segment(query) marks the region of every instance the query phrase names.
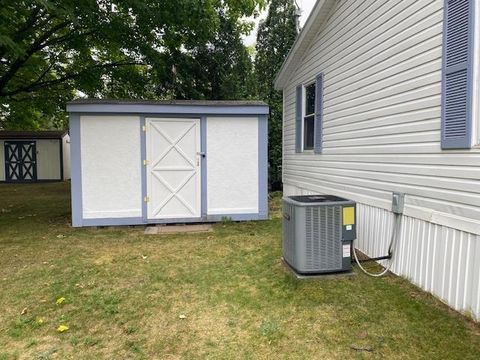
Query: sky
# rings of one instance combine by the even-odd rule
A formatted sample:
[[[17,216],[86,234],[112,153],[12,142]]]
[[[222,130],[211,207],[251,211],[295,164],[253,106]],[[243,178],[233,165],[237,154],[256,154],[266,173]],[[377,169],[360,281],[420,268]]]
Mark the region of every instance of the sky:
[[[297,3],[302,11],[300,19],[300,23],[302,27],[307,19],[311,11],[317,0],[296,0]],[[248,36],[244,37],[244,43],[248,46],[255,44],[257,31],[258,24],[260,20],[265,18],[267,14],[268,10],[267,8],[257,19],[253,19],[256,24],[255,30]]]

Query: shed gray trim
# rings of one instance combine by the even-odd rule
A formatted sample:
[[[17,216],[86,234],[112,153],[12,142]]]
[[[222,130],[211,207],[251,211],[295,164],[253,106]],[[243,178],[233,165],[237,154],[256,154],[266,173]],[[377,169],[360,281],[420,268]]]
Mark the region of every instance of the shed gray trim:
[[[93,113],[85,112],[87,113],[79,112],[74,112],[70,114],[76,114],[80,116],[113,116],[117,115],[122,116],[145,116],[146,118],[151,117],[159,118],[166,117],[176,119],[174,118],[185,119],[197,119],[203,116],[210,118],[220,117],[221,118],[240,118],[260,116],[263,114],[226,114],[218,114],[196,113],[188,114],[166,113],[137,112],[116,113],[112,113],[92,112]]]
[[[443,48],[442,79],[442,105],[441,128],[441,143],[442,149],[469,149],[472,145],[473,116],[474,58],[474,33],[475,15],[474,0],[457,1],[449,0],[444,0]],[[468,36],[467,42],[458,37]]]
[[[228,115],[266,115],[270,112],[267,104],[256,102],[251,104],[246,102],[223,104],[209,104],[201,103],[197,104],[191,103],[186,104],[157,102],[153,103],[148,102],[140,103],[124,103],[126,102],[112,103],[108,102],[104,103],[90,103],[72,102],[67,105],[67,111],[71,113],[108,113],[112,114],[129,113],[173,114],[179,114],[183,115],[194,114],[200,114],[207,115],[211,114]]]
[[[243,214],[221,214],[209,215],[203,216],[199,218],[183,218],[165,219],[161,219],[151,220],[147,223],[155,224],[154,223],[162,224],[173,223],[184,223],[207,222],[219,222],[223,221],[227,219],[234,221],[245,221],[264,220],[268,219],[267,215],[261,215],[257,213],[247,213]]]
[[[258,211],[260,216],[268,216],[268,141],[264,141],[268,138],[268,118],[265,114],[265,116],[259,116],[258,121],[258,140],[259,144],[258,155],[259,156],[258,161],[259,192],[259,196]]]
[[[142,217],[127,217],[123,218],[101,218],[83,219],[83,223],[82,226],[114,226],[137,225],[145,225],[145,222]]]
[[[207,194],[208,189],[207,184],[207,163],[208,159],[207,146],[207,120],[206,116],[201,116],[200,121],[201,143],[201,152],[204,154],[201,157],[201,215],[206,217],[208,210],[208,198]]]
[[[149,220],[145,222],[142,217],[114,218],[83,219],[83,226],[112,226],[135,225],[160,224],[189,223],[212,222],[219,222],[225,219],[229,219],[233,221],[247,221],[264,220],[268,219],[268,215],[261,215],[257,213],[249,213],[245,214],[232,214],[210,215],[204,216],[197,218],[181,218],[161,219]]]
[[[79,227],[83,225],[82,220],[83,216],[82,197],[82,185],[81,162],[81,133],[80,116],[76,114],[70,114],[69,118],[70,126],[71,168],[71,197],[72,219],[72,226]]]
[[[68,102],[67,105],[80,104],[132,104],[155,105],[183,105],[187,106],[190,105],[213,106],[248,106],[255,105],[268,106],[265,102],[258,100],[147,100],[125,99],[109,99],[87,98],[82,99],[78,99]]]
[[[142,217],[144,222],[148,221],[147,220],[148,214],[147,204],[145,198],[147,195],[147,175],[146,164],[143,162],[147,159],[146,146],[146,133],[145,129],[146,123],[146,119],[144,115],[141,115],[140,118],[140,151],[141,176],[141,192],[142,196],[141,200],[142,204]]]

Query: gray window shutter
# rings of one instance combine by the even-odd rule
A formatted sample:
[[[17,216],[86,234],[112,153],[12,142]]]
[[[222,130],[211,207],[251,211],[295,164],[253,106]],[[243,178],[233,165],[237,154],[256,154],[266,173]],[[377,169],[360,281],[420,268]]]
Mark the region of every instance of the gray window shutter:
[[[441,144],[443,149],[459,149],[472,148],[472,101],[473,77],[473,32],[474,15],[473,0],[444,0],[444,24],[442,84],[442,113]]]
[[[303,90],[302,85],[298,85],[296,89],[296,108],[295,131],[295,152],[298,153],[302,152],[302,105],[303,95],[302,97]]]
[[[323,130],[323,73],[317,75],[316,79],[315,96],[315,125],[314,130],[315,128],[314,139],[314,153],[322,153],[323,137],[322,138]]]

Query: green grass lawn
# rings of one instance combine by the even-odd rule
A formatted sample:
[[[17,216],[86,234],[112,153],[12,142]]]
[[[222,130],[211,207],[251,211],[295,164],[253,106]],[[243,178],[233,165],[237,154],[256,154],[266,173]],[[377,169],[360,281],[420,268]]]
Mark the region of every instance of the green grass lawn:
[[[72,229],[69,225],[69,189],[67,184],[17,185],[1,184],[0,190],[0,359],[40,359],[57,358],[90,359],[109,358],[208,359],[327,359],[331,358],[440,359],[478,359],[480,352],[480,327],[395,275],[374,280],[359,273],[354,277],[300,281],[293,278],[281,264],[281,224],[279,195],[271,200],[271,221],[217,224],[211,233],[168,235],[143,235],[143,228]],[[69,327],[62,334],[56,330],[61,324]],[[66,298],[62,304],[55,303],[61,297]]]

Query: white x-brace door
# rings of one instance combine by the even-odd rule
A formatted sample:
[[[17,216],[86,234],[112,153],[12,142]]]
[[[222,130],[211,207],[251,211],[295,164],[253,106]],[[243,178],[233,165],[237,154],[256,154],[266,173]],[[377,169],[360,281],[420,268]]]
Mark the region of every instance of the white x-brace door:
[[[160,118],[146,118],[147,187],[147,219],[184,218],[195,218],[201,216],[201,190],[200,143],[200,119]]]

